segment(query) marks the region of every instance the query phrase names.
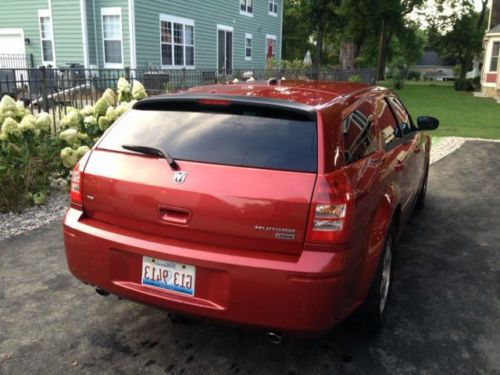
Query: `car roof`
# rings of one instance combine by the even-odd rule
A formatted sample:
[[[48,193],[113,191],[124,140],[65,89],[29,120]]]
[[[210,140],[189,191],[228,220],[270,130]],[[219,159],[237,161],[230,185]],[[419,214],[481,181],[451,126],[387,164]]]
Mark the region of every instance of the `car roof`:
[[[219,96],[253,97],[275,99],[304,104],[308,106],[315,107],[331,104],[332,102],[341,97],[349,96],[374,89],[368,85],[359,83],[341,82],[305,81],[298,81],[278,80],[276,84],[269,84],[268,81],[260,81],[237,83],[209,85],[196,87],[187,90],[179,95],[204,95],[209,94]]]

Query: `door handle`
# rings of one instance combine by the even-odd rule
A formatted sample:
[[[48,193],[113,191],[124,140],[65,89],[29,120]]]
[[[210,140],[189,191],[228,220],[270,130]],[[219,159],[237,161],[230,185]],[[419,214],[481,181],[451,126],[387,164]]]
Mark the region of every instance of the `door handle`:
[[[168,223],[179,224],[183,225],[188,224],[190,220],[192,215],[190,211],[186,209],[169,206],[159,206],[159,213],[161,220]]]
[[[395,171],[399,172],[400,171],[404,170],[404,169],[406,165],[406,163],[401,161],[400,161],[396,164],[395,169]]]

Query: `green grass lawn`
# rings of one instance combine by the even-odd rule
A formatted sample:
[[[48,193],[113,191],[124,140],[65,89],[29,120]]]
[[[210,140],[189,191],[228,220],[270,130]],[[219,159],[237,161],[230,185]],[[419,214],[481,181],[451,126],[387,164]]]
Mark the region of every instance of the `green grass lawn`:
[[[494,99],[474,97],[472,93],[462,92],[456,92],[451,84],[414,83],[410,82],[401,90],[394,90],[401,97],[415,121],[419,115],[427,115],[439,118],[441,126],[432,134],[436,136],[449,136],[472,137],[492,139],[500,139],[500,105]]]

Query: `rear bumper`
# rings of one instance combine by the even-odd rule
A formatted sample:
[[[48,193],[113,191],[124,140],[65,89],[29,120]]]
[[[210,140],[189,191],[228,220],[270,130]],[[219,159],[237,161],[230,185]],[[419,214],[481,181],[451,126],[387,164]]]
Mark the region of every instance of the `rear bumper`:
[[[291,333],[308,335],[326,332],[342,317],[340,313],[345,297],[343,269],[345,262],[345,252],[326,252],[304,251],[297,256],[241,250],[215,249],[210,246],[163,239],[116,227],[84,217],[80,211],[70,208],[64,219],[64,237],[68,266],[73,275],[84,282],[97,286],[119,296],[179,313]],[[192,297],[141,285],[142,259],[144,255],[196,266],[196,295]]]

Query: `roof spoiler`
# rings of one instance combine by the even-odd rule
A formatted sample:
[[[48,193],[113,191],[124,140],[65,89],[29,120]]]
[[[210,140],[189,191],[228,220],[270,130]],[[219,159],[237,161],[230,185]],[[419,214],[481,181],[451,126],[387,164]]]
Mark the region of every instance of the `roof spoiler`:
[[[205,112],[211,112],[235,114],[244,114],[250,112],[267,117],[284,118],[297,120],[316,121],[317,117],[315,107],[304,104],[283,100],[262,97],[242,96],[190,93],[180,93],[182,94],[151,97],[140,101],[134,104],[133,109],[140,110],[184,111]],[[224,105],[217,105],[218,102]]]

